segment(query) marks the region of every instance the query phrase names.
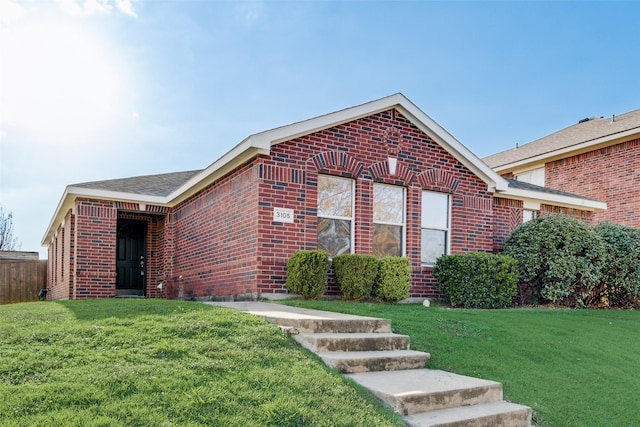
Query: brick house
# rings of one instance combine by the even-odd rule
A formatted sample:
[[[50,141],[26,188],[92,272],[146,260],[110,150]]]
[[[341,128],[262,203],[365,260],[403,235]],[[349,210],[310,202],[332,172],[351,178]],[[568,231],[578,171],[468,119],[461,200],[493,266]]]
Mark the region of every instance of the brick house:
[[[608,209],[595,212],[592,218],[593,223],[606,220],[640,228],[640,109],[618,116],[583,119],[576,124],[530,143],[486,157],[484,161],[501,175],[518,180],[601,200],[607,203]]]
[[[219,298],[269,296],[286,293],[286,261],[296,250],[322,248],[332,255],[349,252],[408,256],[412,266],[412,296],[432,297],[438,294],[431,272],[434,261],[440,254],[499,250],[505,237],[522,221],[526,209],[549,211],[560,210],[586,219],[606,207],[605,203],[501,177],[400,93],[364,104],[250,136],[203,170],[75,184],[66,188],[42,241],[48,248],[50,297],[57,299],[141,295],[152,297]]]

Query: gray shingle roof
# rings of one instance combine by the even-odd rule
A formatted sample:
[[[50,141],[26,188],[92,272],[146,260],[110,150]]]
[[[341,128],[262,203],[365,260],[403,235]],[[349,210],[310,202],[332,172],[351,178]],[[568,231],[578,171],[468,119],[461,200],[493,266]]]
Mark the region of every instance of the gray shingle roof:
[[[141,195],[166,197],[202,170],[189,171],[152,175],[90,182],[73,184],[72,187],[120,192]]]
[[[595,201],[599,200],[589,198],[571,193],[540,186],[533,184],[508,178],[506,179],[510,188],[526,190],[535,191],[543,193],[578,198]]]
[[[594,118],[583,121],[547,136],[524,145],[491,155],[482,159],[486,164],[494,168],[538,156],[551,153],[557,150],[566,148],[605,137],[615,138],[616,135],[636,128],[640,133],[640,109],[614,117],[613,122],[611,117],[605,118]]]

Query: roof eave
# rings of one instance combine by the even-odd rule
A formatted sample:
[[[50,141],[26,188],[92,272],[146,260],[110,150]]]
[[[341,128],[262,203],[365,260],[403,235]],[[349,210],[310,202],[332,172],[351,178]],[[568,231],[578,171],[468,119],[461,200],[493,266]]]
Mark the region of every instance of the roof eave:
[[[401,105],[408,100],[404,95],[399,93],[359,105],[298,122],[256,134],[252,136],[256,144],[273,146],[280,143],[336,126],[345,123],[356,120],[385,111]]]
[[[260,141],[256,141],[252,136],[246,139],[224,155],[204,170],[193,177],[169,195],[167,197],[167,202],[174,206],[185,200],[205,187],[236,168],[256,157],[260,155],[268,155],[271,147],[263,145]]]
[[[41,242],[41,246],[47,246],[50,239],[55,232],[54,226],[61,223],[68,210],[74,207],[75,199],[81,197],[113,201],[129,202],[167,206],[170,201],[165,197],[130,193],[87,188],[70,185],[66,187]]]
[[[509,188],[507,191],[501,192],[495,196],[511,199],[533,201],[538,203],[559,206],[568,208],[592,211],[601,211],[607,209],[607,203],[599,201],[577,197],[573,197],[565,195],[543,193],[535,191],[523,189]]]
[[[569,157],[566,154],[574,155],[593,150],[600,147],[614,145],[629,139],[629,137],[636,136],[640,136],[640,128],[634,128],[626,131],[601,137],[559,149],[505,164],[494,167],[493,170],[500,173],[509,172],[515,169],[529,166],[535,164],[543,164],[556,159]]]
[[[508,188],[508,183],[494,171],[478,158],[454,137],[421,110],[400,92],[389,96],[360,105],[263,132],[250,137],[256,146],[265,147],[270,146],[365,117],[395,108],[421,130],[432,138],[449,153],[483,180],[487,185],[488,192],[503,191]]]
[[[405,101],[402,105],[400,111],[404,115],[422,131],[431,137],[443,148],[486,183],[488,192],[495,192],[506,191],[508,188],[508,182],[487,165],[460,142],[452,135],[410,101],[403,97]]]

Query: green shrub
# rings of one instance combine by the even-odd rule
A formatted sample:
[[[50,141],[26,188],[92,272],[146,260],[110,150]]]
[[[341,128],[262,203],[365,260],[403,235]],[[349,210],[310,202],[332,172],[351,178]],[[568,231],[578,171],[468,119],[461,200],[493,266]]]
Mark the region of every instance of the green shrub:
[[[467,308],[502,308],[510,306],[517,293],[518,273],[516,260],[510,257],[479,252],[467,254],[441,256],[437,261],[433,272],[439,283],[439,287],[449,303],[455,306],[461,306]]]
[[[600,306],[623,307],[638,306],[640,294],[640,230],[636,228],[605,222],[597,225],[594,229],[603,241],[605,247],[604,256],[605,266],[602,273],[602,284],[599,288],[596,295]]]
[[[531,291],[535,303],[552,303],[575,307],[593,305],[592,292],[600,283],[604,249],[602,240],[592,228],[577,220],[564,215],[553,214],[540,217],[523,224],[508,237],[505,243],[504,254],[515,258],[518,262],[520,281],[522,285],[520,293]]]
[[[336,282],[339,290],[346,299],[353,300],[371,296],[373,287],[378,274],[378,267],[379,261],[375,256],[363,254],[345,254],[333,257],[333,264]]]
[[[408,257],[384,257],[379,259],[379,273],[375,288],[376,296],[386,302],[394,303],[409,297],[409,292],[411,285],[411,269]]]
[[[302,250],[293,254],[287,262],[287,276],[286,283],[288,290],[292,293],[301,295],[304,299],[317,299],[327,291],[328,274],[330,262],[326,252],[319,250]]]

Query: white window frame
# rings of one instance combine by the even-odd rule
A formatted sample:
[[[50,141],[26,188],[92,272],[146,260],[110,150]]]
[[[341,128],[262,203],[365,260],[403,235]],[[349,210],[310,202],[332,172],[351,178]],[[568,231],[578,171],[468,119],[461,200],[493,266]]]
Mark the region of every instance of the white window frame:
[[[427,262],[422,259],[422,247],[423,243],[422,238],[422,230],[436,230],[445,232],[445,250],[443,255],[449,255],[451,252],[451,230],[452,208],[452,198],[450,194],[425,190],[423,190],[421,196],[421,212],[420,245],[421,243],[420,257],[421,265],[426,266],[432,266],[436,263]],[[447,205],[446,220],[447,224],[446,227],[441,227],[430,224],[425,224],[425,194],[433,194],[445,196]]]
[[[374,193],[373,202],[373,220],[374,228],[372,231],[372,237],[375,232],[375,225],[377,224],[384,225],[401,226],[401,256],[406,256],[406,199],[407,201],[406,192],[406,188],[400,186],[381,183],[373,183],[373,195]],[[401,218],[402,222],[398,223],[383,221],[379,221],[375,219],[375,208],[376,204],[375,191],[375,186],[383,186],[397,188],[402,190],[402,209]],[[372,239],[372,248],[374,243]]]
[[[540,213],[540,203],[525,200],[523,203],[523,223],[527,222],[538,217]],[[531,212],[530,214],[526,214],[527,212]],[[527,215],[529,216],[527,219]]]
[[[354,234],[355,226],[355,180],[351,178],[347,178],[339,176],[326,174],[318,174],[318,189],[319,187],[319,182],[321,178],[336,179],[336,180],[349,181],[351,185],[351,217],[328,215],[321,215],[320,212],[319,188],[318,191],[316,211],[318,219],[323,218],[329,219],[346,220],[350,221],[350,243],[349,252],[350,254],[354,253],[355,238]],[[316,239],[318,238],[317,231],[316,232]],[[331,258],[334,255],[328,254]]]
[[[546,181],[545,167],[543,166],[537,168],[519,172],[514,174],[514,178],[519,181],[541,186],[544,187]]]
[[[539,210],[523,209],[523,221],[521,222],[525,223],[530,221],[538,217],[539,215]]]

